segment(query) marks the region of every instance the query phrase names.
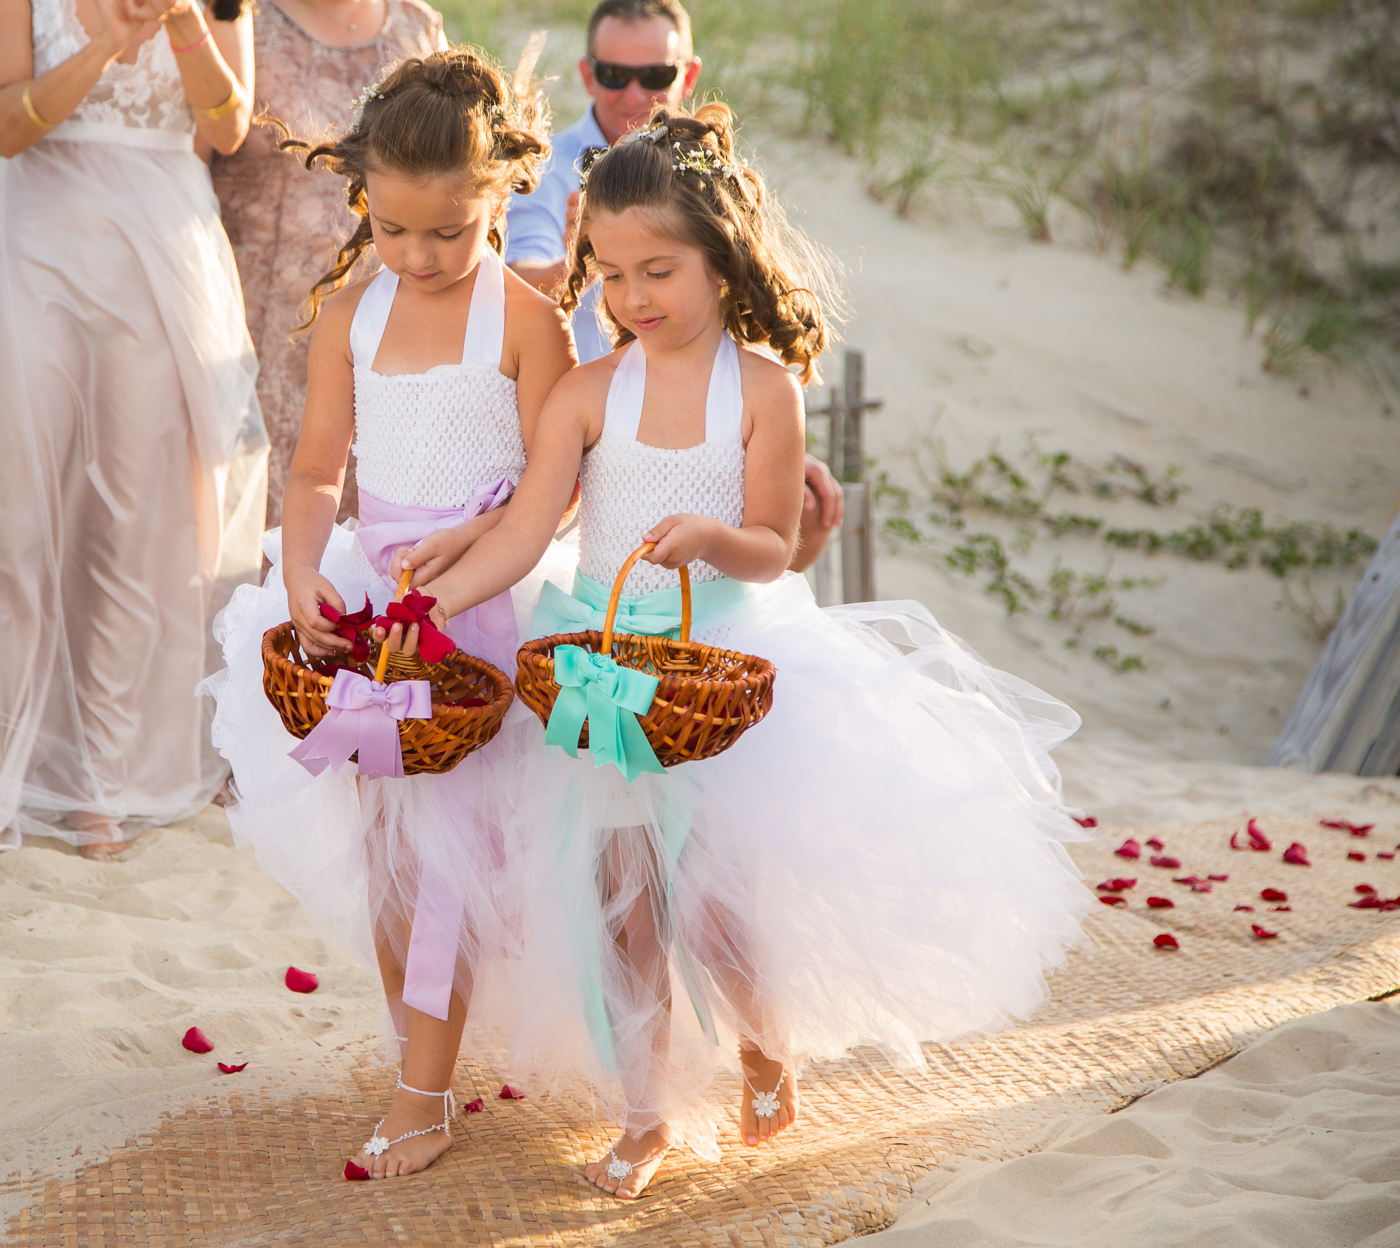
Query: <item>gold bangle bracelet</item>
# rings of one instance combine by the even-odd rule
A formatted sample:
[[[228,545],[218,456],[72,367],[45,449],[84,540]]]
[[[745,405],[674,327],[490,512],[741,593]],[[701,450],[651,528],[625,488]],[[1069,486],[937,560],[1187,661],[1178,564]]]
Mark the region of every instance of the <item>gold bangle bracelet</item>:
[[[32,81],[23,88],[21,99],[24,110],[31,121],[37,126],[46,131],[53,128],[54,123],[49,123],[39,114],[31,98]]]
[[[232,91],[226,100],[216,106],[209,108],[192,107],[192,111],[199,118],[211,121],[217,120],[234,111],[244,101],[240,85],[236,81]]]

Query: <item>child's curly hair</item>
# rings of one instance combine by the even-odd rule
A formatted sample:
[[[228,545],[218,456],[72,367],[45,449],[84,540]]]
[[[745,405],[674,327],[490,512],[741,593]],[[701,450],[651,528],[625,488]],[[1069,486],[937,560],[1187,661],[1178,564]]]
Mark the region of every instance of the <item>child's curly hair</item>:
[[[786,364],[798,366],[803,384],[816,378],[815,360],[828,343],[827,307],[838,301],[831,278],[832,263],[811,241],[787,225],[779,206],[769,197],[762,175],[746,166],[735,150],[734,117],[728,106],[711,101],[691,114],[658,106],[646,126],[600,155],[588,170],[562,306],[572,312],[597,268],[589,235],[590,218],[599,212],[619,214],[634,206],[665,212],[664,228],[678,231],[682,240],[701,249],[712,272],[727,281],[722,309],[726,330],[740,342],[769,345]],[[617,346],[635,337],[607,311]]]
[[[527,194],[538,185],[541,162],[549,155],[548,106],[541,91],[529,81],[533,60],[527,51],[512,83],[484,51],[464,46],[398,61],[363,97],[349,129],[337,139],[315,145],[290,136],[289,128],[272,117],[263,120],[283,134],[280,149],[305,153],[305,166],[312,170],[321,159],[329,169],[348,178],[347,202],[359,222],[353,234],[339,249],[334,266],[316,282],[309,294],[306,321],[296,329],[307,330],[316,322],[322,300],[348,283],[353,268],[373,240],[366,195],[365,171],[385,170],[410,176],[457,174],[476,183],[484,195],[503,195],[513,189]],[[501,253],[504,239],[494,224],[487,239]]]

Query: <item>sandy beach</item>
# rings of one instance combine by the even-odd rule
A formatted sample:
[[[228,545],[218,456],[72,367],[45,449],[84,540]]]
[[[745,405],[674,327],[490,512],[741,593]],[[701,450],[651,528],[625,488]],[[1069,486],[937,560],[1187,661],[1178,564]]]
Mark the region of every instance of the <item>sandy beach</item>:
[[[845,338],[867,354],[868,389],[886,404],[869,422],[867,450],[894,481],[917,487],[906,453],[925,438],[939,438],[951,463],[1022,447],[1025,436],[1098,465],[1124,455],[1159,475],[1173,464],[1187,487],[1169,523],[1206,512],[1215,502],[1260,509],[1271,522],[1311,521],[1383,535],[1400,485],[1400,444],[1389,398],[1344,372],[1269,375],[1236,307],[1172,294],[1148,265],[1131,272],[1083,244],[1036,245],[964,214],[945,222],[900,219],[863,193],[858,170],[831,153],[773,143],[764,153],[796,218],[838,254],[848,270],[854,314]],[[49,841],[0,855],[0,1228],[17,1226],[25,1177],[45,1172],[61,1181],[151,1133],[174,1112],[256,1090],[293,1103],[380,1063],[381,1000],[376,980],[310,926],[292,899],[232,843],[223,812],[213,806],[192,820],[148,833],[115,863],[92,863]],[[1017,1145],[1025,1157],[987,1162],[954,1156],[903,1194],[896,1224],[871,1242],[893,1248],[1023,1245],[1383,1245],[1400,1243],[1400,1006],[1362,1000],[1284,1024],[1217,1069],[1152,1092],[1114,1115],[1067,1116]],[[1160,582],[1116,593],[1117,610],[1150,630],[1131,636],[1107,617],[1083,622],[1085,644],[1067,648],[1076,622],[1047,618],[1043,606],[1014,615],[979,582],[918,551],[884,552],[878,565],[879,597],[917,599],[986,658],[1071,703],[1085,718],[1081,733],[1058,752],[1067,798],[1101,823],[1099,853],[1124,830],[1318,814],[1377,825],[1367,850],[1393,849],[1400,836],[1400,781],[1271,772],[1261,765],[1323,642],[1282,599],[1283,582],[1269,571],[1108,548],[1089,536],[1031,543],[1024,565],[1044,576],[1059,558],[1087,572]],[[1114,523],[1169,525],[1163,510],[1130,498],[1085,502]],[[1142,658],[1142,670],[1120,670],[1093,652],[1110,638]],[[289,994],[282,977],[291,964],[317,973],[322,986],[311,996]],[[1312,589],[1322,599],[1360,577],[1360,566],[1317,574]],[[182,1050],[181,1036],[198,1025],[216,1045],[206,1058]],[[1371,861],[1380,885],[1400,893],[1400,868]],[[241,1074],[221,1075],[214,1061],[250,1064]],[[1400,914],[1370,916],[1389,932]]]

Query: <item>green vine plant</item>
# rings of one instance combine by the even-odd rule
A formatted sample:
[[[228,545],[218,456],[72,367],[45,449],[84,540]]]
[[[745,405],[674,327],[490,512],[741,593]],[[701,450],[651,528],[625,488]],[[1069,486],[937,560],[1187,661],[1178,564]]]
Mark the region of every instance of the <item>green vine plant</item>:
[[[1178,527],[1115,527],[1086,509],[1094,501],[1130,500],[1170,515],[1188,492],[1175,465],[1158,472],[1121,454],[1102,464],[1091,464],[1064,450],[1045,452],[1029,434],[1021,455],[1007,455],[995,445],[963,470],[951,464],[940,441],[926,438],[907,455],[919,487],[898,486],[887,471],[877,471],[874,496],[882,533],[890,549],[916,551],[971,579],[980,579],[984,591],[1000,599],[1008,616],[1038,611],[1073,630],[1064,645],[1076,650],[1087,644],[1086,629],[1112,626],[1137,639],[1153,635],[1156,628],[1119,611],[1117,593],[1159,587],[1166,579],[1073,569],[1057,557],[1049,574],[1035,575],[1023,562],[1038,541],[1078,537],[1100,543],[1111,563],[1112,551],[1127,550],[1215,563],[1230,571],[1259,566],[1283,581],[1292,573],[1349,568],[1373,554],[1377,542],[1357,527],[1341,531],[1328,523],[1308,521],[1267,524],[1261,511],[1221,502]],[[1306,575],[1298,595],[1283,584],[1283,604],[1312,637],[1326,637],[1345,603],[1339,590],[1331,607],[1320,604]],[[1094,657],[1120,673],[1149,670],[1147,659],[1101,640],[1090,650]],[[975,516],[1012,525],[1014,537],[971,526]]]

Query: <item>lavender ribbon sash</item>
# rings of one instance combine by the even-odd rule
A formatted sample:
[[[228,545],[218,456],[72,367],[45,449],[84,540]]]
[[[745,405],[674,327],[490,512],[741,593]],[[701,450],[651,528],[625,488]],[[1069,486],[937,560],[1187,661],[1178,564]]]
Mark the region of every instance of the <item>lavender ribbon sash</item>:
[[[367,777],[404,777],[402,754],[398,731],[399,722],[407,718],[427,719],[432,717],[431,686],[427,680],[401,681],[382,685],[356,673],[340,669],[327,696],[327,713],[306,738],[288,753],[313,775],[320,775],[328,765],[337,775],[358,749],[358,774]]]
[[[476,488],[464,507],[447,509],[391,504],[361,489],[359,496],[359,525],[355,535],[372,569],[392,588],[398,584],[392,568],[393,556],[400,547],[415,545],[431,533],[458,525],[506,504],[516,488],[507,477]],[[516,618],[508,591],[452,619],[446,632],[462,651],[485,658],[509,673],[513,670],[517,645]]]

